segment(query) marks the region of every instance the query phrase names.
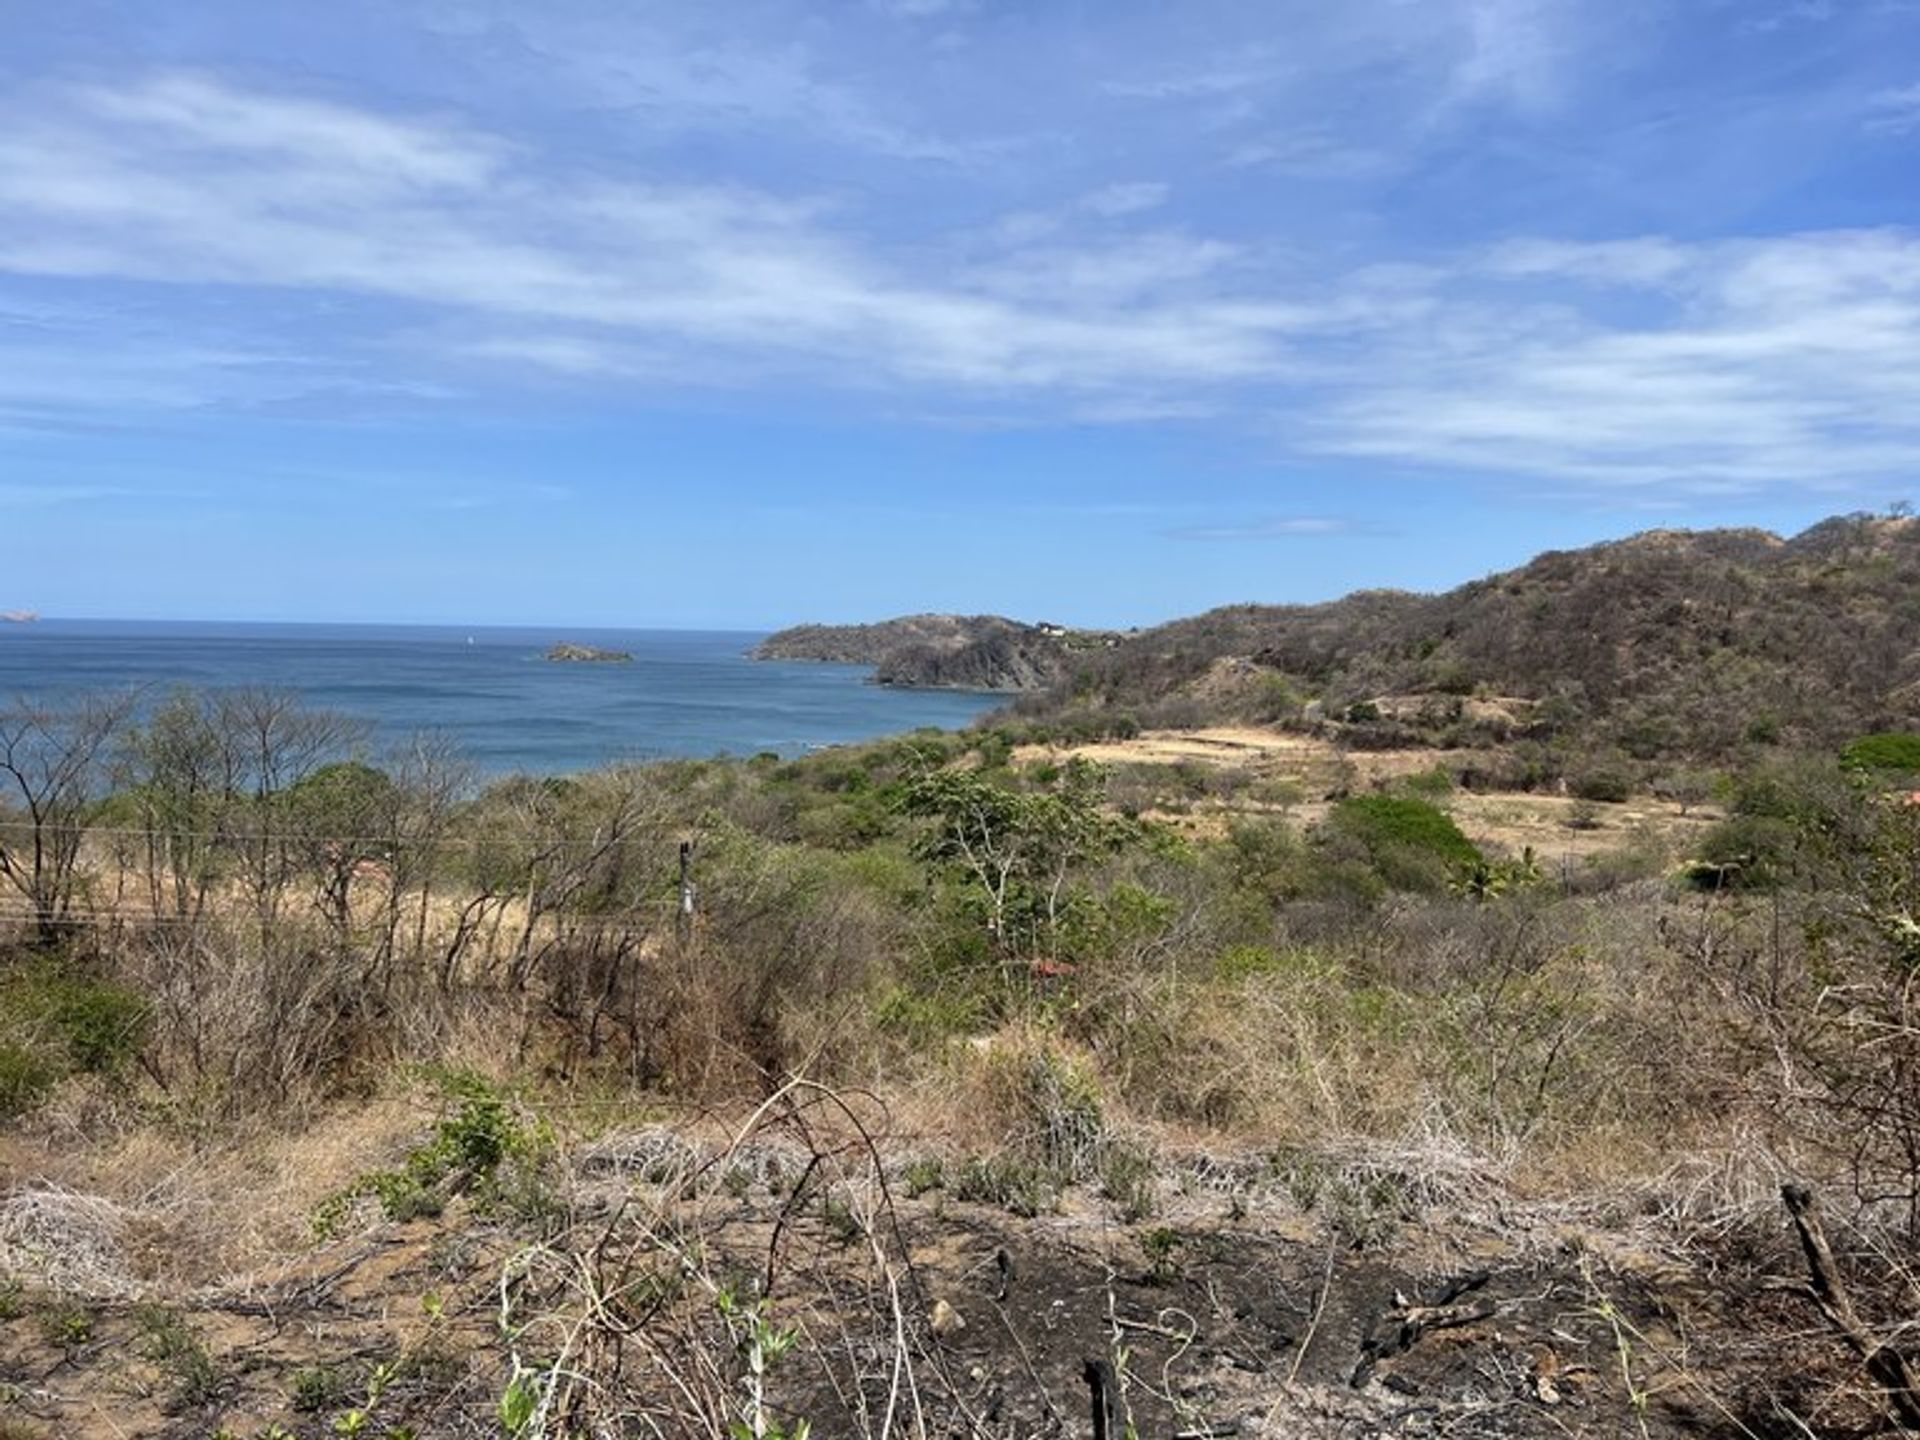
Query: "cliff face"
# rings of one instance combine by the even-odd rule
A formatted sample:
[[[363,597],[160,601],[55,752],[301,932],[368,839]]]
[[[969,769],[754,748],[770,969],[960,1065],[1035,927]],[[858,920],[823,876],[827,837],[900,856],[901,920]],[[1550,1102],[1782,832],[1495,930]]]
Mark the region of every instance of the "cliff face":
[[[996,634],[949,647],[924,644],[909,645],[890,652],[876,669],[876,683],[887,685],[1016,691],[1043,688],[1064,675],[1067,654],[1060,642],[1036,630],[1015,634]]]
[[[1108,636],[1051,625],[1029,625],[996,616],[917,615],[871,624],[842,626],[804,625],[775,633],[753,651],[754,658],[874,665],[876,683],[903,687],[1017,691],[1041,689],[1063,678],[1076,652],[1108,644]]]

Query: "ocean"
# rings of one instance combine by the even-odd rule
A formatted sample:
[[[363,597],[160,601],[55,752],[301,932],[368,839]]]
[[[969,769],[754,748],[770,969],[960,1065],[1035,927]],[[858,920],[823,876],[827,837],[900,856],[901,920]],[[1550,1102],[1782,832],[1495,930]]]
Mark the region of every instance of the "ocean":
[[[85,691],[127,692],[158,698],[173,688],[268,687],[296,692],[308,706],[350,716],[368,726],[375,750],[424,732],[446,736],[483,775],[571,773],[611,762],[774,752],[783,755],[925,727],[961,728],[1005,697],[954,692],[898,690],[869,684],[863,666],[750,661],[746,654],[762,636],[751,632],[89,621],[47,619],[29,624],[0,624],[0,708],[20,699],[51,700]],[[632,653],[631,664],[557,663],[543,658],[548,647],[562,640]]]

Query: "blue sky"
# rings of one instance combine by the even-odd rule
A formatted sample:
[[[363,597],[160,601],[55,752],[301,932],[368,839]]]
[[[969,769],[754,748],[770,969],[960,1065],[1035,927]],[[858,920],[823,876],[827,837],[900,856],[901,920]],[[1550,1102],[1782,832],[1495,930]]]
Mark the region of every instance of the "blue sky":
[[[247,3],[0,0],[0,605],[93,616],[744,626],[955,608],[1105,625],[1143,623],[1233,601],[1313,599],[1365,586],[1441,587],[1561,547],[1657,525],[1801,524],[1920,493],[1920,4],[1913,0],[1162,0],[815,0],[811,3]]]

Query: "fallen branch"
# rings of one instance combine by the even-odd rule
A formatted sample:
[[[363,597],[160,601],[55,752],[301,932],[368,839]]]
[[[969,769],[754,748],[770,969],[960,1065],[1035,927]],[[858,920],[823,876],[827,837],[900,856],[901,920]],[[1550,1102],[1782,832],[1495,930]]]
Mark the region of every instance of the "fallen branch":
[[[1431,1332],[1475,1323],[1492,1317],[1498,1309],[1493,1301],[1484,1300],[1468,1304],[1451,1303],[1460,1297],[1484,1286],[1491,1277],[1488,1272],[1478,1272],[1449,1281],[1435,1304],[1423,1305],[1396,1295],[1394,1307],[1384,1315],[1362,1347],[1362,1355],[1349,1382],[1352,1388],[1364,1387],[1380,1360],[1409,1351],[1423,1336]]]
[[[1810,1187],[1791,1184],[1782,1187],[1782,1198],[1792,1218],[1811,1273],[1810,1294],[1825,1317],[1860,1358],[1866,1371],[1881,1387],[1897,1424],[1911,1432],[1920,1432],[1920,1384],[1916,1384],[1913,1367],[1900,1351],[1876,1338],[1858,1316],[1839,1273],[1820,1218],[1816,1199]]]

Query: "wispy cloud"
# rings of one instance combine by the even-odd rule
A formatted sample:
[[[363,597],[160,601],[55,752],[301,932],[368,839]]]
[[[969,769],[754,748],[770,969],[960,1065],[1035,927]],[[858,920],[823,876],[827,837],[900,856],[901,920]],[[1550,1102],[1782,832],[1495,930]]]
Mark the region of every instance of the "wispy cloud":
[[[39,509],[121,498],[130,493],[125,488],[108,486],[23,483],[0,481],[0,509]]]
[[[1263,63],[1258,57],[1244,57],[1239,62],[1153,75],[1135,79],[1116,79],[1105,81],[1101,87],[1106,94],[1120,98],[1142,100],[1182,100],[1215,99],[1270,85],[1287,74],[1286,66],[1276,63]]]
[[[1818,233],[1766,241],[1552,248],[1534,252],[1555,262],[1531,267],[1532,273],[1641,283],[1648,311],[1631,323],[1569,294],[1455,294],[1435,312],[1434,323],[1372,356],[1378,375],[1366,383],[1350,380],[1313,425],[1317,449],[1420,466],[1539,476],[1615,487],[1672,486],[1712,494],[1774,487],[1841,488],[1920,467],[1920,237],[1900,231]]]
[[[1260,170],[1307,179],[1352,179],[1380,174],[1394,166],[1393,158],[1381,150],[1344,143],[1323,134],[1307,133],[1270,136],[1241,143],[1227,155],[1225,163],[1231,168]]]
[[[1867,98],[1865,125],[1869,132],[1886,135],[1905,135],[1920,130],[1920,83],[1907,86],[1882,90]]]
[[[1262,541],[1350,536],[1384,536],[1393,532],[1372,523],[1343,518],[1319,516],[1260,518],[1243,522],[1179,527],[1162,532],[1169,538],[1192,541],[1213,542]]]
[[[1122,182],[1106,186],[1083,197],[1080,203],[1081,209],[1112,218],[1122,217],[1158,208],[1165,203],[1170,193],[1170,186],[1157,182]]]
[[[875,8],[883,13],[915,19],[923,19],[935,17],[948,17],[969,11],[973,8],[973,0],[868,0]]]
[[[520,355],[576,371],[619,367],[622,344],[662,342],[726,350],[751,369],[846,367],[846,375],[991,387],[1105,388],[1178,379],[1250,378],[1273,370],[1295,311],[1210,298],[1162,298],[1156,291],[1213,259],[1209,246],[1154,242],[1060,267],[1066,293],[1044,308],[1013,301],[986,276],[977,287],[931,284],[885,265],[833,231],[828,209],[747,189],[570,177],[513,162],[507,148],[426,122],[372,121],[355,111],[171,78],[116,96],[82,91],[54,113],[18,117],[0,136],[0,200],[15,222],[0,237],[0,266],[18,273],[185,284],[313,289],[464,310],[547,327],[538,345],[519,341]],[[555,325],[580,327],[564,342]]]
[[[1789,3],[1766,8],[1756,7],[1755,13],[1744,16],[1741,21],[1741,29],[1747,33],[1764,35],[1791,28],[1809,25],[1824,25],[1836,17],[1839,10],[1833,0],[1789,0]]]
[[[1568,28],[1574,10],[1562,0],[1472,0],[1464,12],[1466,43],[1453,72],[1453,100],[1470,100],[1488,96],[1529,106],[1547,105],[1559,100],[1570,44]]]
[[[482,17],[469,6],[450,13],[442,24],[516,36],[527,53],[553,68],[564,84],[603,105],[641,116],[654,136],[691,132],[740,132],[790,139],[800,136],[900,160],[963,164],[1000,152],[1004,143],[986,139],[959,140],[929,132],[861,89],[837,79],[803,36],[755,42],[746,23],[701,28],[667,6],[548,5],[521,8],[508,23]],[[877,10],[907,20],[953,19],[970,8],[966,0],[870,0]]]
[[[1656,288],[1679,278],[1699,257],[1689,248],[1660,236],[1611,241],[1575,243],[1534,239],[1518,240],[1496,246],[1486,260],[1489,273],[1516,278],[1548,278],[1574,280],[1631,288]]]
[[[1421,263],[1306,265],[1269,237],[1223,235],[1182,219],[1164,182],[1134,179],[1068,190],[1054,208],[955,238],[905,238],[845,190],[689,182],[628,165],[590,164],[444,113],[416,114],[240,88],[204,74],[168,73],[125,85],[36,90],[0,114],[0,270],[59,284],[106,283],[179,297],[180,330],[60,324],[58,313],[0,300],[0,420],[87,411],[285,404],[312,393],[419,394],[525,376],[608,390],[768,386],[886,396],[895,413],[1092,425],[1204,418],[1268,434],[1289,454],[1629,491],[1660,485],[1722,490],[1872,484],[1920,466],[1920,239],[1908,230],[1816,231],[1751,240],[1517,238],[1426,253]],[[1474,82],[1497,88],[1552,60],[1522,45]],[[1488,14],[1542,25],[1539,6]],[[236,312],[253,318],[253,334],[225,331]]]

